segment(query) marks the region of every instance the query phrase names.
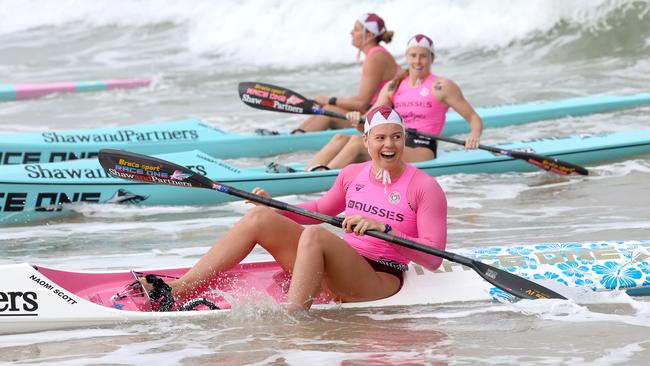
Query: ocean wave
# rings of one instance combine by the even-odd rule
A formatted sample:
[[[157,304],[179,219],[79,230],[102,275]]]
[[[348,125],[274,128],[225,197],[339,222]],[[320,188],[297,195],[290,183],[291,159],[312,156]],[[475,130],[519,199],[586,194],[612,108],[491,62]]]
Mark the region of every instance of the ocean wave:
[[[92,32],[97,27],[123,36],[136,38],[143,33],[164,32],[169,42],[177,42],[178,49],[191,54],[221,57],[228,61],[254,65],[295,66],[324,63],[354,63],[355,49],[349,45],[349,31],[359,14],[370,11],[378,12],[386,21],[388,29],[396,31],[394,41],[387,47],[395,54],[402,54],[407,39],[415,33],[425,33],[431,36],[442,53],[452,54],[476,51],[491,51],[512,47],[532,47],[547,53],[564,54],[561,50],[572,50],[575,56],[576,47],[585,49],[579,52],[598,55],[603,48],[641,53],[648,45],[650,6],[647,2],[620,0],[595,0],[587,2],[543,1],[427,1],[416,0],[392,1],[358,1],[351,4],[344,0],[314,3],[295,0],[280,1],[276,0],[221,1],[197,0],[184,2],[149,0],[111,3],[95,0],[82,1],[64,0],[53,2],[38,0],[0,1],[0,34],[41,30],[40,35],[50,34],[52,28],[72,28],[74,33]]]

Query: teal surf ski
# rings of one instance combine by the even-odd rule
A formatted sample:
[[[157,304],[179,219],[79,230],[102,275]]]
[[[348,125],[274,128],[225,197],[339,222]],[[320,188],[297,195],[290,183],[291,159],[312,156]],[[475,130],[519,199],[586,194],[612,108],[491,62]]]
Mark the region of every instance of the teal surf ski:
[[[107,176],[95,158],[60,163],[15,165],[0,167],[0,224],[20,224],[35,220],[48,220],[56,218],[68,211],[69,205],[83,202],[125,204],[164,205],[197,205],[214,204],[234,200],[234,197],[209,190],[153,185],[117,179]],[[267,173],[264,168],[238,168],[200,151],[187,152],[158,155],[162,159],[184,165],[213,180],[245,190],[262,187],[273,196],[311,193],[327,190],[335,180],[339,170],[312,172],[282,173]],[[580,165],[589,164],[650,153],[650,130],[633,131],[539,139],[512,143],[498,146],[512,150],[523,150],[554,157]],[[413,164],[433,176],[460,173],[495,173],[515,171],[534,171],[538,169],[523,161],[481,150],[440,151],[439,159]],[[295,165],[296,170],[305,166]]]
[[[37,133],[0,133],[0,165],[19,164],[48,163],[77,159],[94,158],[101,148],[122,149],[145,154],[159,154],[185,151],[197,149],[213,157],[225,159],[245,157],[268,156],[300,150],[318,150],[334,135],[338,133],[352,134],[358,133],[355,129],[333,130],[294,135],[286,134],[263,136],[259,135],[228,133],[200,120],[193,119],[162,123],[144,124],[112,128],[86,129],[63,131],[49,131]],[[487,128],[494,128],[565,117],[605,112],[617,109],[635,107],[650,104],[650,93],[623,96],[592,96],[545,102],[539,102],[477,109]],[[443,135],[451,135],[468,132],[468,125],[457,113],[449,113]]]

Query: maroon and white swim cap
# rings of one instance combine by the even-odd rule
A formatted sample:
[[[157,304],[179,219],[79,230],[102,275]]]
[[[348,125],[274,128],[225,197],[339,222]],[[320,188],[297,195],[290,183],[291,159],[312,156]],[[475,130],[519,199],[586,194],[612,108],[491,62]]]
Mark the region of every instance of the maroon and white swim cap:
[[[417,34],[410,39],[407,44],[407,49],[414,47],[422,47],[428,49],[433,54],[435,53],[433,41],[428,37],[425,35],[421,34]]]
[[[400,115],[394,110],[387,106],[383,105],[372,109],[368,112],[364,126],[364,133],[368,133],[372,128],[382,124],[386,124],[390,123],[397,124],[404,128],[404,123]]]
[[[367,30],[377,37],[386,32],[385,24],[383,19],[374,13],[364,13],[357,19],[363,26]]]

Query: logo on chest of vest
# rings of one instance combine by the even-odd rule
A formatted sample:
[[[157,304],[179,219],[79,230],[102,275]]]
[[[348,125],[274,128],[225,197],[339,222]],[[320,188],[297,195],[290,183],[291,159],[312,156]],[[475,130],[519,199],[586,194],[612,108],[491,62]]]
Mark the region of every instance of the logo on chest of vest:
[[[388,201],[393,204],[397,204],[400,202],[401,198],[401,196],[399,192],[395,191],[388,196]]]
[[[365,185],[363,184],[359,184],[361,183],[357,184],[356,183],[355,188],[357,192],[364,188]]]
[[[421,89],[419,94],[424,97],[428,96],[429,94],[429,89],[425,87]]]

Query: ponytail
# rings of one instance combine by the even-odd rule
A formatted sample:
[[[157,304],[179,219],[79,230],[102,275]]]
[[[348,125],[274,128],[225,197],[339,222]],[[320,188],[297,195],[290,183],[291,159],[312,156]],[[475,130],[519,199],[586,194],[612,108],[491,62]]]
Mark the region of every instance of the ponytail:
[[[393,31],[385,31],[385,32],[380,35],[381,36],[376,37],[377,43],[381,42],[382,41],[386,43],[390,43],[392,40],[394,33]]]

